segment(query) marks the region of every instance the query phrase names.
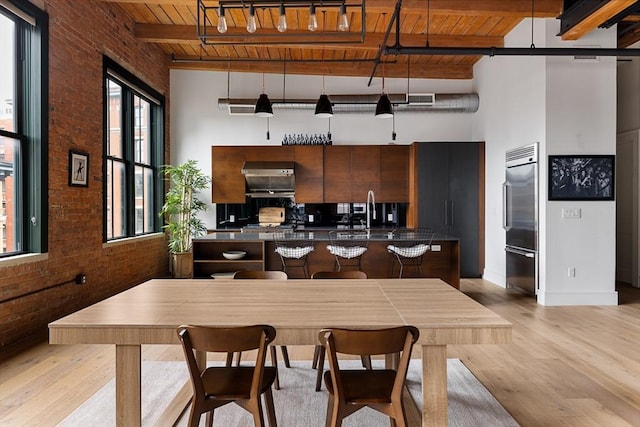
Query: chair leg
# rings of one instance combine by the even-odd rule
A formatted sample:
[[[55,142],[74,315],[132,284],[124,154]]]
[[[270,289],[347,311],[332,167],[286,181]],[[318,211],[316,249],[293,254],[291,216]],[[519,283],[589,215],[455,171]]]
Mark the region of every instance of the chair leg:
[[[267,416],[268,422],[270,427],[277,427],[276,415],[275,410],[273,396],[271,388],[269,388],[264,394],[266,407],[267,411]]]
[[[319,354],[321,346],[317,345],[314,348],[314,354],[312,364],[312,368],[315,369],[316,369],[318,364]]]
[[[316,386],[315,391],[321,391],[322,379],[324,370],[325,348],[322,346],[315,346],[318,350],[317,371]],[[331,396],[329,396],[329,400],[331,401]]]
[[[236,356],[236,366],[240,366],[241,359],[242,353],[243,352],[238,352]]]
[[[213,422],[214,410],[207,412],[206,417],[206,424],[204,424],[208,427],[212,427],[213,426]]]
[[[361,355],[361,359],[363,367],[368,370],[372,370],[371,359],[372,358],[368,355]]]
[[[233,354],[232,352],[228,352],[227,354],[226,361],[226,367],[228,367],[232,366],[233,358]]]
[[[288,350],[286,346],[280,346],[284,361],[285,367],[290,368],[290,363],[289,359]]]
[[[280,390],[279,379],[278,367],[277,356],[276,347],[274,346],[270,346],[272,364],[276,369],[276,377],[274,383],[274,387],[276,390]]]

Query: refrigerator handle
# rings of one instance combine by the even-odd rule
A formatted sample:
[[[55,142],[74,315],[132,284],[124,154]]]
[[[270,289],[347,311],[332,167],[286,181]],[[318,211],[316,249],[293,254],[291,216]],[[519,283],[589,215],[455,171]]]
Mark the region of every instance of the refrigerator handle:
[[[509,185],[506,180],[502,185],[503,207],[503,229],[507,231],[511,229],[509,214],[509,207],[508,209],[509,201]]]
[[[448,200],[445,200],[444,203],[444,224],[445,226],[449,226],[449,219],[448,204]]]
[[[454,226],[454,201],[452,200],[449,201],[450,207],[449,212],[450,216],[449,223],[450,226]]]

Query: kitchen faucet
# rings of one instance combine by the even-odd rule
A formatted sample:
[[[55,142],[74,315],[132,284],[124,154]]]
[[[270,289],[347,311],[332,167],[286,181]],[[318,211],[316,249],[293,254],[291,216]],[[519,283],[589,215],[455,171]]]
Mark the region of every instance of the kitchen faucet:
[[[375,221],[376,217],[375,202],[375,195],[373,190],[369,190],[367,194],[366,211],[366,224],[367,236],[369,237],[370,233],[371,219],[371,211],[370,204],[373,208],[373,213],[372,217]]]

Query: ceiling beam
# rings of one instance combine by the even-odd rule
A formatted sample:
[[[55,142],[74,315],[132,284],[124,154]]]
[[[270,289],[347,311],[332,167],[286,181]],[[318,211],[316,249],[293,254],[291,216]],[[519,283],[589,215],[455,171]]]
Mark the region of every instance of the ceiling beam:
[[[532,0],[430,0],[430,7],[431,13],[444,13],[454,15],[493,15],[523,17],[530,17]],[[556,17],[562,12],[563,0],[535,0],[535,17]],[[195,0],[97,0],[102,2],[117,3],[124,3],[142,5],[156,4],[161,5],[190,6],[195,7]],[[366,0],[366,10],[371,12],[390,11],[395,6],[395,2],[391,0]],[[426,13],[426,0],[404,0],[402,6],[402,13]],[[213,0],[212,5],[217,4]]]
[[[233,72],[248,72],[276,74],[283,74],[285,70],[285,61],[228,61],[228,58],[201,58],[193,56],[177,57],[168,65],[172,69],[221,71],[228,72],[231,64]],[[410,68],[411,78],[453,79],[471,79],[473,75],[473,64],[432,64],[412,64]],[[325,62],[324,66],[326,75],[335,75],[357,77],[369,76],[374,60],[369,61],[348,62]],[[319,63],[315,61],[295,61],[287,60],[286,65],[286,74],[318,75]],[[407,78],[407,63],[385,63],[385,78]]]
[[[183,25],[137,24],[134,29],[136,38],[144,42],[190,44],[200,45],[200,41],[196,35],[193,26]],[[468,47],[503,47],[503,37],[495,36],[466,36],[444,35],[428,35],[429,46]],[[384,33],[367,33],[364,43],[340,44],[338,48],[348,50],[368,50],[377,51],[384,38]],[[424,45],[427,39],[427,35],[416,35],[402,34],[401,39],[402,43],[408,45]],[[300,48],[297,42],[301,39],[293,32],[288,32],[287,35],[291,35],[291,43],[278,46],[286,48]],[[233,34],[237,32],[240,37],[246,33],[246,29],[230,28],[228,33]],[[307,45],[304,47],[322,49],[323,45],[320,43]],[[267,33],[282,35],[275,30],[263,30]],[[262,41],[256,40],[256,45],[261,45]],[[330,50],[332,45],[325,45],[326,49]]]
[[[605,2],[604,0],[581,0],[562,14],[561,19],[561,30],[560,32],[562,40],[577,40],[598,27],[636,2],[636,0],[610,0]]]

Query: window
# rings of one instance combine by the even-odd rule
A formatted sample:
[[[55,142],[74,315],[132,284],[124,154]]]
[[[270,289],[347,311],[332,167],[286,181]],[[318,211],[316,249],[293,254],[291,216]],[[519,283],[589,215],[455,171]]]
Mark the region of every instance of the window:
[[[26,253],[45,252],[47,248],[47,209],[46,204],[47,192],[40,189],[47,189],[47,142],[48,44],[48,15],[28,3],[8,0],[0,4],[0,51],[3,57],[0,66],[0,257]]]
[[[104,64],[105,94],[105,196],[104,203],[105,220],[104,241],[136,236],[159,231],[161,225],[157,213],[162,202],[163,186],[158,172],[163,160],[164,146],[164,98],[130,73],[105,57]]]

